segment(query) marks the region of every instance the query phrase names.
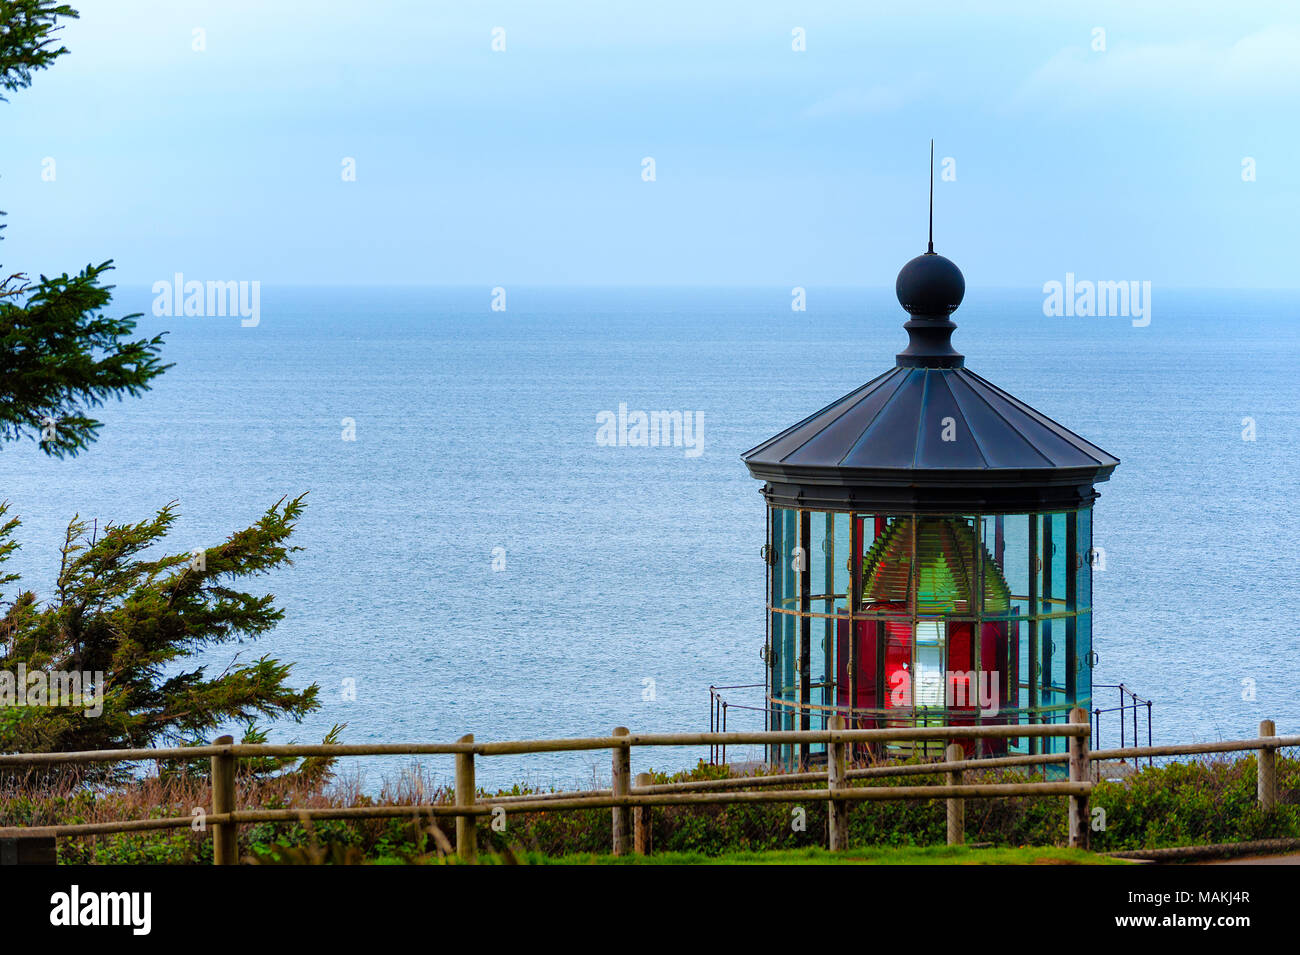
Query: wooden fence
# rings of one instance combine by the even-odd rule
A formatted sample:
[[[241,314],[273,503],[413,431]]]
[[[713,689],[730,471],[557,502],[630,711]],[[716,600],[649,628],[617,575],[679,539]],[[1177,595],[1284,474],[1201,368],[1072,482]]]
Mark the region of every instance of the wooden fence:
[[[1090,719],[1086,710],[1074,709],[1068,723],[1012,726],[946,726],[848,730],[842,717],[832,716],[828,730],[665,734],[634,734],[620,726],[608,737],[477,743],[470,734],[453,743],[411,744],[237,744],[227,735],[208,746],[62,753],[0,755],[0,767],[211,758],[212,806],[204,821],[211,828],[215,865],[237,864],[237,826],[255,823],[420,816],[455,819],[456,854],[465,862],[476,859],[478,820],[503,812],[541,812],[611,808],[613,854],[650,852],[650,813],[653,806],[827,801],[830,850],[847,849],[848,813],[853,802],[877,800],[946,800],[948,844],[964,842],[964,800],[1008,796],[1068,796],[1068,845],[1088,847],[1091,761],[1251,750],[1259,751],[1258,795],[1262,807],[1272,809],[1276,799],[1274,753],[1278,747],[1300,745],[1300,736],[1276,737],[1272,720],[1260,723],[1260,738],[1222,743],[1089,751]],[[236,764],[241,758],[376,755],[453,755],[455,759],[455,803],[434,804],[264,809],[239,809],[236,804]],[[827,770],[653,785],[651,774],[638,774],[634,784],[630,773],[632,747],[786,744],[826,745]],[[491,756],[602,750],[612,751],[611,789],[479,798],[475,782],[476,758]],[[0,828],[0,840],[24,840],[191,827],[191,816],[51,826]],[[848,768],[849,748],[856,744],[948,740],[943,762]],[[965,759],[959,741],[969,739],[1067,738],[1067,753]],[[1042,766],[1067,763],[1067,782],[965,783],[967,771],[1016,766]],[[942,785],[851,787],[854,779],[945,774]],[[788,787],[821,783],[824,787],[795,789]]]

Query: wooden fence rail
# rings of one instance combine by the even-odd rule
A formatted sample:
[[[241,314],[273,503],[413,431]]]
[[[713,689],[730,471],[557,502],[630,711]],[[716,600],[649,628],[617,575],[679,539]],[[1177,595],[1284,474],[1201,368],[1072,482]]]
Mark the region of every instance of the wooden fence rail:
[[[236,864],[238,826],[247,824],[332,819],[410,818],[455,819],[457,855],[466,862],[476,859],[478,819],[502,812],[540,812],[609,808],[612,813],[612,849],[615,854],[650,852],[650,811],[657,806],[827,801],[830,848],[847,848],[849,806],[860,801],[946,799],[949,844],[964,840],[964,800],[1008,796],[1068,796],[1069,846],[1088,847],[1088,801],[1092,789],[1091,760],[1255,750],[1259,753],[1259,802],[1270,810],[1276,801],[1273,755],[1278,747],[1300,745],[1300,736],[1276,736],[1272,721],[1260,723],[1260,739],[1089,752],[1090,720],[1085,710],[1074,709],[1068,723],[1021,726],[946,726],[859,730],[844,729],[842,717],[831,717],[828,730],[665,734],[634,734],[620,726],[608,737],[485,743],[468,734],[452,744],[236,744],[226,735],[209,746],[68,753],[0,754],[0,767],[211,758],[213,805],[204,822],[211,827],[215,865]],[[236,766],[240,758],[274,756],[365,756],[370,755],[454,755],[455,763],[454,803],[271,809],[237,809]],[[631,779],[631,749],[640,746],[710,746],[723,744],[809,743],[827,746],[827,770],[653,785],[649,773]],[[611,750],[611,789],[479,798],[474,783],[477,756],[600,750]],[[950,740],[943,762],[847,769],[847,754],[852,743]],[[0,839],[65,837],[189,827],[195,820],[187,816],[65,825],[0,828]],[[961,739],[1066,738],[1068,753],[963,760]],[[972,770],[1067,763],[1068,782],[966,783],[965,774]],[[943,785],[852,787],[852,780],[898,776],[947,774]]]

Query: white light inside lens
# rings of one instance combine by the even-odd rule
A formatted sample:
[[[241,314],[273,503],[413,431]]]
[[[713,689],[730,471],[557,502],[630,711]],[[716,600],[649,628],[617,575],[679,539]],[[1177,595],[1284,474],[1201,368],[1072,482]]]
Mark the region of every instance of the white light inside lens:
[[[921,621],[916,624],[916,653],[913,670],[915,706],[944,706],[943,640],[944,624],[940,621]]]

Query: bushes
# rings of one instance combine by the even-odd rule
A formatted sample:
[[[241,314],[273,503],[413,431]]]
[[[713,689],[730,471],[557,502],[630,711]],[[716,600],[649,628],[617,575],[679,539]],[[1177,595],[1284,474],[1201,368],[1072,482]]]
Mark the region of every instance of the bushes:
[[[1142,770],[1123,782],[1100,782],[1094,790],[1091,806],[1104,811],[1106,828],[1092,832],[1093,849],[1111,851],[1300,836],[1300,806],[1288,800],[1300,789],[1300,760],[1278,757],[1279,807],[1267,817],[1257,808],[1254,756],[1233,761],[1178,763]],[[652,820],[654,851],[708,854],[822,846],[826,839],[826,802],[812,791],[802,804],[756,803],[654,807]],[[266,861],[299,861],[312,852],[328,859],[409,860],[433,851],[440,840],[429,833],[429,817],[419,819],[412,817],[241,826],[240,853]],[[0,825],[35,825],[192,814],[193,807],[211,805],[205,781],[152,778],[118,790],[45,791],[20,789],[0,794]],[[481,850],[487,851],[523,850],[553,856],[610,851],[611,811],[599,809],[540,813],[507,813],[505,833],[480,825]],[[966,841],[999,845],[1063,845],[1066,840],[1066,798],[1009,797],[966,801]],[[60,861],[97,864],[210,864],[211,833],[183,829],[59,840]],[[904,847],[944,844],[946,824],[943,800],[924,801],[866,801],[854,803],[850,815],[850,845]],[[407,775],[372,798],[350,781],[312,792],[250,781],[241,787],[240,805],[274,807],[449,802],[450,794],[417,775]],[[691,771],[655,777],[657,782],[718,778],[718,768],[702,765]],[[873,779],[872,786],[939,784],[937,775]],[[1007,781],[1023,778],[1003,770],[977,774],[980,781]],[[442,821],[441,833],[451,837],[451,820]],[[508,794],[527,794],[527,788],[515,787]]]
[[[1101,782],[1094,791],[1090,807],[1103,809],[1106,828],[1092,832],[1092,848],[1101,851],[1243,841],[1275,837],[1300,837],[1300,806],[1282,804],[1268,817],[1257,806],[1254,756],[1234,761],[1176,763],[1142,770],[1123,783]],[[811,792],[804,809],[804,829],[793,828],[793,805],[781,803],[655,807],[652,817],[654,851],[712,854],[734,851],[799,848],[826,844],[826,803]],[[1010,846],[1066,844],[1066,797],[1016,797],[966,800],[966,841]],[[849,841],[852,846],[920,846],[944,844],[946,837],[945,801],[899,801],[854,802],[849,817]],[[485,847],[513,846],[554,856],[576,853],[608,853],[610,842],[610,811],[529,814],[510,817],[506,835],[491,833]],[[1277,764],[1279,792],[1300,791],[1300,760],[1279,758]],[[887,777],[871,781],[874,786],[935,785],[942,781],[936,776]],[[1025,778],[1007,770],[968,774],[968,782],[1020,782]],[[717,777],[715,768],[702,766],[699,770],[670,777],[672,781]],[[656,782],[671,781],[661,774]]]
[[[167,830],[141,833],[125,833],[91,839],[60,839],[58,848],[59,862],[64,864],[145,865],[210,864],[212,860],[211,840],[192,840],[186,830]]]
[[[1106,810],[1106,831],[1093,833],[1092,847],[1104,851],[1234,842],[1277,837],[1300,837],[1300,806],[1280,802],[1271,817],[1261,812],[1256,801],[1255,757],[1251,756],[1236,760],[1207,763],[1175,763],[1140,772],[1124,783],[1101,782],[1094,791],[1091,805]],[[1279,796],[1300,788],[1300,760],[1278,757],[1276,767]]]

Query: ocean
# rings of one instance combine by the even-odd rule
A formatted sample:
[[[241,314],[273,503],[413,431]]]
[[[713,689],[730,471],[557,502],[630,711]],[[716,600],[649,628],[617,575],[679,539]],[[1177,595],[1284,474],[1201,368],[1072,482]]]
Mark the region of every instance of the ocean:
[[[482,740],[606,734],[616,724],[646,732],[708,729],[708,686],[762,682],[764,503],[739,454],[890,367],[907,340],[892,289],[807,289],[807,311],[792,312],[789,288],[509,288],[505,311],[493,311],[489,288],[265,288],[255,328],[235,318],[153,318],[149,288],[119,288],[113,310],[145,312],[140,333],[170,330],[164,358],[176,364],[147,396],[100,408],[101,440],[74,460],[48,460],[28,441],[0,449],[0,488],[23,525],[9,568],[25,575],[22,586],[48,596],[67,520],[138,521],[173,499],[179,503],[173,550],[213,545],[283,496],[308,492],[295,566],[248,585],[276,595],[287,616],[270,637],[207,651],[200,662],[214,670],[264,653],[292,663],[294,684],[320,683],[322,708],[300,724],[273,724],[273,740],[318,741],[333,723],[346,723],[345,742],[450,741],[469,731]],[[1152,700],[1156,743],[1253,736],[1262,717],[1300,733],[1295,602],[1300,589],[1300,384],[1300,292],[1154,290],[1149,327],[1121,318],[1045,317],[1040,290],[968,289],[953,341],[972,369],[1122,459],[1095,508],[1095,542],[1107,555],[1094,583],[1095,682],[1125,684]],[[620,409],[693,412],[698,447],[619,447],[597,442],[598,417]],[[481,782],[585,785],[609,774],[604,753],[481,759]],[[633,770],[686,768],[703,751],[637,752]],[[409,760],[359,760],[368,787],[407,768]],[[430,759],[423,768],[445,780],[451,760]]]

